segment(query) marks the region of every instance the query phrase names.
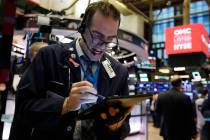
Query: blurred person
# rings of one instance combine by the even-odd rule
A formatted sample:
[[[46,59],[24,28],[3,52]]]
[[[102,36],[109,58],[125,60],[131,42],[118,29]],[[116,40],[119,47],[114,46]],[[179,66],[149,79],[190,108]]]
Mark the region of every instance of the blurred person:
[[[35,57],[39,50],[40,49],[44,47],[48,46],[48,44],[44,42],[34,42],[30,47],[29,52],[30,60],[32,61]]]
[[[157,92],[156,94],[155,92],[152,97],[152,99],[150,109],[153,121],[153,126],[155,127],[159,127],[159,120],[156,114],[155,108],[158,96]]]
[[[48,44],[43,42],[35,42],[30,46],[29,53],[29,58],[31,59],[29,59],[24,60],[23,58],[22,66],[18,68],[17,68],[16,64],[17,62],[17,58],[16,56],[12,56],[11,59],[11,64],[10,75],[10,79],[14,79],[11,82],[12,87],[11,92],[15,94],[17,89],[17,87],[23,74],[29,66],[32,61],[35,57],[39,50],[40,49],[44,47],[48,46]]]
[[[195,100],[196,109],[197,119],[197,126],[198,132],[201,132],[203,125],[204,127],[205,121],[201,112],[202,106],[203,106],[203,102],[207,99],[208,91],[207,89],[203,89],[205,90],[201,91],[201,95],[202,94],[200,98],[199,96],[199,98]]]
[[[201,140],[210,140],[210,94],[208,91],[208,98],[204,101],[201,111],[203,115],[205,122],[205,123],[202,129],[201,134]]]
[[[97,88],[98,93],[96,93],[106,97],[116,95],[121,96],[128,95],[128,72],[126,68],[116,60],[105,53],[105,49],[109,43],[113,43],[113,40],[117,40],[117,33],[120,22],[120,13],[114,6],[107,2],[100,1],[100,2],[91,3],[87,8],[84,16],[78,31],[81,35],[81,38],[79,38],[69,44],[57,44],[42,48],[39,51],[29,67],[21,79],[16,96],[16,103],[15,114],[9,140],[37,140],[41,139],[58,140],[70,140],[74,139],[87,140],[123,140],[129,133],[130,129],[129,122],[131,107],[125,111],[120,110],[111,106],[106,108],[110,110],[109,114],[103,112],[94,119],[81,121],[80,125],[76,123],[78,111],[84,109],[87,103],[95,103],[97,99],[96,96],[88,93],[87,92]],[[119,113],[123,115],[123,119],[117,121],[111,124],[108,124],[100,120],[105,120],[109,116],[113,117]],[[77,128],[75,134],[75,124]]]
[[[163,136],[164,140],[190,140],[197,137],[196,124],[196,114],[194,109],[193,104],[189,96],[183,94],[182,89],[182,80],[177,77],[172,79],[171,80],[172,89],[165,93],[158,96],[156,107],[156,111],[158,116],[160,116],[160,121],[161,119],[160,126],[160,135]]]

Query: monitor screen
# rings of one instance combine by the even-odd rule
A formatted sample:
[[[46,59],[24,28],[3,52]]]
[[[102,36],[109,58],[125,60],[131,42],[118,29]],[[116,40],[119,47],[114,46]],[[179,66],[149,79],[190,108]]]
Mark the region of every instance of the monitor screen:
[[[193,74],[192,75],[193,79],[201,79],[201,75],[200,72],[196,71],[191,73]]]
[[[146,73],[140,73],[139,76],[141,82],[145,82],[149,81],[148,76],[148,74]]]

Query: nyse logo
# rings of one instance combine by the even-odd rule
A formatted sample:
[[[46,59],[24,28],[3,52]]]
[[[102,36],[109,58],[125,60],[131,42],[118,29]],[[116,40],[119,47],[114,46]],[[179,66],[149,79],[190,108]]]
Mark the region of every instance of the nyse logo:
[[[174,50],[181,50],[192,49],[192,43],[190,42],[187,43],[177,44],[174,45]]]
[[[191,50],[192,48],[192,38],[191,34],[192,30],[191,28],[181,28],[183,29],[178,29],[174,30],[174,37],[173,42],[174,40],[174,45],[173,47],[174,51],[185,50]]]

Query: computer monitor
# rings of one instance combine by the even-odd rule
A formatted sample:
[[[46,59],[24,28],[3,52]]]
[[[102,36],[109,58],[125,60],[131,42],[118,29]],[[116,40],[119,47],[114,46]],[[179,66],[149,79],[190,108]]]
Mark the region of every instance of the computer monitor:
[[[143,82],[148,82],[149,81],[148,76],[148,74],[146,73],[140,73],[139,76],[140,81]]]

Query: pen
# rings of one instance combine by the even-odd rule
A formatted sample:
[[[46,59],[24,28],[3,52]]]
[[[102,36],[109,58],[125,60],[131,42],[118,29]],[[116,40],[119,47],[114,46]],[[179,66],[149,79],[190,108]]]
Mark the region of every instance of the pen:
[[[89,89],[84,89],[79,91],[84,94],[87,93],[94,96],[98,97],[99,100],[102,100],[106,98],[106,97],[99,94],[98,93],[96,89],[94,88],[87,88]]]
[[[89,92],[84,92],[92,95],[93,95],[101,99],[105,99],[105,96],[99,95],[100,94],[96,94]]]

